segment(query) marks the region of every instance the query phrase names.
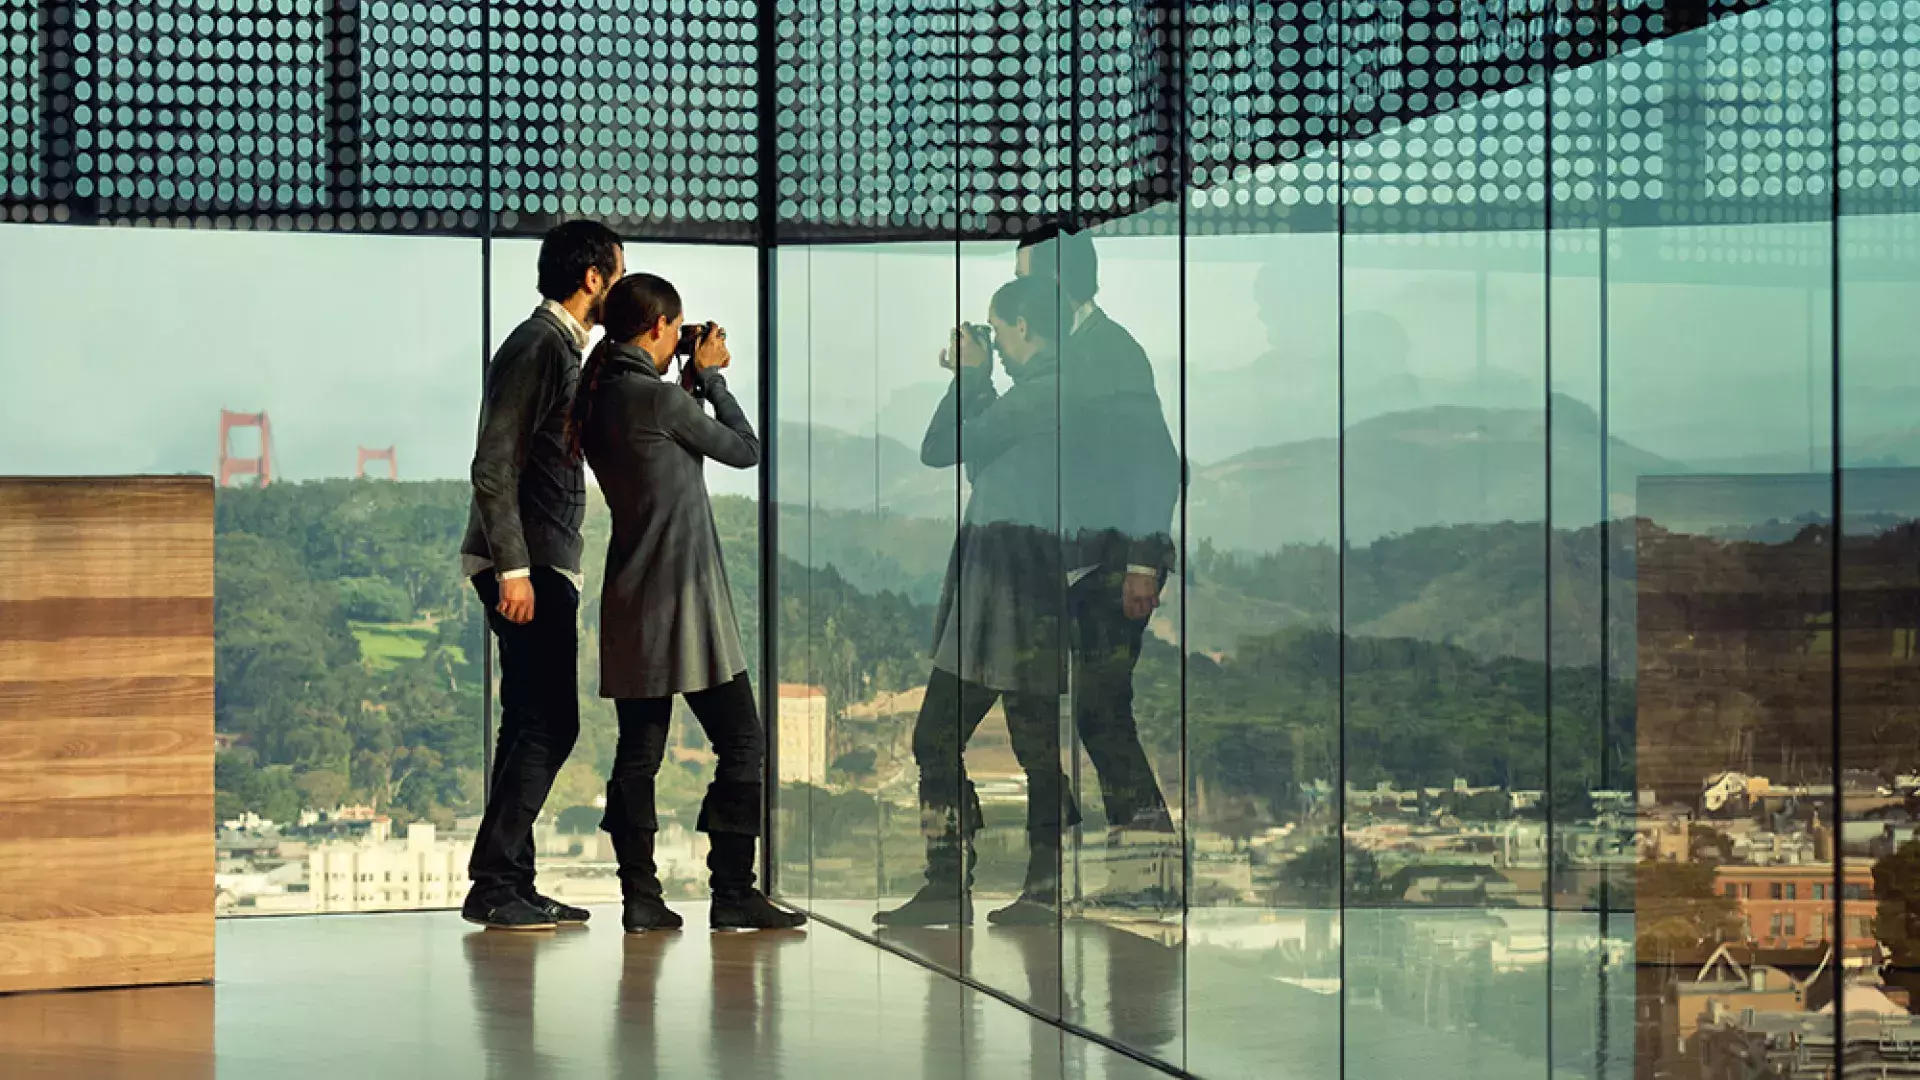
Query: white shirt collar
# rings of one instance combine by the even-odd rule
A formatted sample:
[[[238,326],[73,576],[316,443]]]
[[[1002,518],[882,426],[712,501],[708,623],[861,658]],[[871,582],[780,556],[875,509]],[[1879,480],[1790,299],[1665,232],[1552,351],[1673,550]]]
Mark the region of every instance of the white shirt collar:
[[[1072,332],[1078,332],[1084,324],[1099,312],[1096,302],[1090,300],[1077,308],[1074,314],[1072,326]]]
[[[558,318],[571,337],[576,351],[581,353],[586,350],[591,332],[583,325],[559,302],[551,299],[547,299],[542,302],[541,307]]]

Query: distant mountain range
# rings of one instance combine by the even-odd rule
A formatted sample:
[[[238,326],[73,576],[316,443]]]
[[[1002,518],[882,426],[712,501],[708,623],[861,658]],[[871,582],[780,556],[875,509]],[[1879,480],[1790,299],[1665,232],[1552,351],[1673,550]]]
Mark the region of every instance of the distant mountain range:
[[[1392,413],[1354,424],[1345,441],[1346,539],[1353,545],[1434,526],[1544,520],[1547,465],[1542,410],[1437,406]],[[1263,552],[1301,543],[1333,543],[1339,536],[1341,443],[1330,436],[1257,448],[1214,463],[1193,463],[1186,523],[1190,537],[1229,551]],[[919,463],[918,450],[885,435],[857,435],[817,425],[790,423],[781,425],[780,490],[783,503],[952,521],[959,507],[957,471],[929,469]],[[1598,417],[1584,404],[1560,396],[1553,412],[1553,483],[1561,519],[1594,520],[1599,514],[1601,440]],[[1683,465],[1614,438],[1609,445],[1609,508],[1627,513],[1640,475],[1685,472]]]
[[[1545,432],[1539,410],[1435,407],[1386,415],[1354,425],[1346,445],[1349,558],[1346,597],[1349,630],[1368,637],[1405,637],[1458,646],[1480,655],[1545,660],[1548,593],[1544,562]],[[1194,466],[1188,515],[1190,586],[1184,598],[1172,589],[1154,627],[1161,638],[1177,638],[1183,615],[1188,649],[1230,654],[1242,639],[1297,627],[1331,628],[1339,591],[1333,542],[1337,536],[1339,444],[1331,438],[1252,450],[1216,464]],[[808,476],[810,508],[791,490],[782,514],[781,553],[816,567],[833,566],[857,589],[897,591],[921,604],[935,601],[950,552],[957,508],[954,472],[921,467],[916,451],[894,440],[795,425],[785,430],[782,475]],[[1561,398],[1554,410],[1554,482],[1566,527],[1555,529],[1554,652],[1561,663],[1592,663],[1600,651],[1599,533],[1590,524],[1600,512],[1599,424],[1591,410]],[[1615,517],[1629,510],[1640,475],[1685,471],[1679,464],[1614,439],[1608,480]],[[1614,656],[1625,661],[1632,650],[1632,532],[1616,528],[1611,566]]]
[[[781,502],[789,506],[809,505],[827,510],[883,513],[887,515],[952,520],[957,516],[957,471],[931,469],[920,463],[918,449],[884,435],[858,435],[825,426],[789,422],[781,424],[776,492]]]
[[[1355,424],[1345,439],[1345,538],[1356,545],[1433,526],[1544,520],[1547,485],[1546,424],[1541,410],[1435,406],[1384,415]],[[1251,450],[1212,465],[1193,465],[1187,523],[1192,535],[1227,550],[1268,551],[1291,544],[1336,542],[1339,534],[1341,442],[1329,437]],[[1597,518],[1601,482],[1599,420],[1590,407],[1568,398],[1556,397],[1552,418],[1553,484],[1560,517]],[[1681,464],[1615,439],[1609,441],[1608,504],[1613,513],[1627,513],[1640,475],[1686,471]]]

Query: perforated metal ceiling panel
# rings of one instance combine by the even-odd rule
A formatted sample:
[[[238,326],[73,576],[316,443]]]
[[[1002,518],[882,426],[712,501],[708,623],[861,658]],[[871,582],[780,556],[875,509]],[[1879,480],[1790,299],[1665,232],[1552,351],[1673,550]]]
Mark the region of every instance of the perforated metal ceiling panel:
[[[1850,0],[1837,4],[1724,0],[872,0],[688,0],[397,2],[393,0],[0,0],[0,220],[533,236],[565,217],[598,216],[629,236],[725,242],[764,240],[763,211],[779,241],[1005,236],[1064,213],[1089,223],[1122,219],[1186,193],[1205,231],[1332,227],[1338,206],[1349,229],[1392,231],[1537,228],[1550,204],[1557,220],[1705,224],[1827,214],[1835,171],[1851,210],[1909,208],[1920,185],[1920,94],[1905,79],[1920,0]],[[1838,33],[1839,75],[1809,64]]]

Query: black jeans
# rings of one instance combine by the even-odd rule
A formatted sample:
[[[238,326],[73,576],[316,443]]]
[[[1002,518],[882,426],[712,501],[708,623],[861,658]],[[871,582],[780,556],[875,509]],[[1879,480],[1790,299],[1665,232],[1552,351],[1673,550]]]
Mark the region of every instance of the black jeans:
[[[580,724],[577,690],[579,594],[572,582],[554,569],[539,567],[530,573],[535,595],[534,619],[524,625],[511,623],[497,611],[501,590],[491,570],[471,578],[498,643],[500,675],[500,719],[487,803],[468,865],[476,894],[489,900],[533,893],[535,872],[532,827],[578,736]]]
[[[715,776],[704,799],[697,826],[701,831],[749,836],[760,835],[765,743],[748,676],[743,672],[726,684],[683,695],[717,754]],[[619,734],[602,827],[617,839],[636,831],[656,831],[655,781],[664,756],[672,714],[672,697],[617,700]]]
[[[927,692],[912,735],[913,751],[920,772],[919,793],[930,858],[941,858],[964,830],[969,835],[979,827],[977,798],[966,775],[962,754],[973,735],[997,699],[1003,701],[1011,747],[1028,780],[1027,826],[1030,843],[1058,848],[1061,826],[1078,823],[1077,810],[1071,805],[1060,760],[1058,695],[1003,692],[962,680],[952,672],[936,669],[930,674]]]
[[[1123,574],[1102,569],[1089,574],[1069,590],[1068,602],[1071,619],[1072,719],[1079,736],[1098,775],[1108,825],[1122,825],[1143,812],[1166,813],[1167,807],[1141,743],[1133,710],[1133,676],[1149,620],[1128,618],[1123,604]]]

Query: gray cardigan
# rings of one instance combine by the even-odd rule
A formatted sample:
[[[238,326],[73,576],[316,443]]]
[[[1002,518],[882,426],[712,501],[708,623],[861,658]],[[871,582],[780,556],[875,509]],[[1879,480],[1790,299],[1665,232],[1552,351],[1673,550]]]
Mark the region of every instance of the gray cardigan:
[[[609,698],[657,698],[720,686],[746,670],[746,664],[703,472],[707,458],[744,470],[758,464],[760,444],[748,420],[718,372],[705,374],[703,390],[716,415],[708,416],[699,401],[680,386],[661,379],[647,353],[630,346],[605,343],[605,366],[594,384],[582,436],[583,448],[612,514],[612,533],[602,585],[600,695]]]
[[[539,308],[510,334],[486,368],[476,449],[471,468],[473,494],[462,554],[487,558],[501,571],[543,566],[573,572],[580,570],[585,499],[583,470],[568,450],[567,422],[579,376],[580,360],[568,331],[549,311]]]

